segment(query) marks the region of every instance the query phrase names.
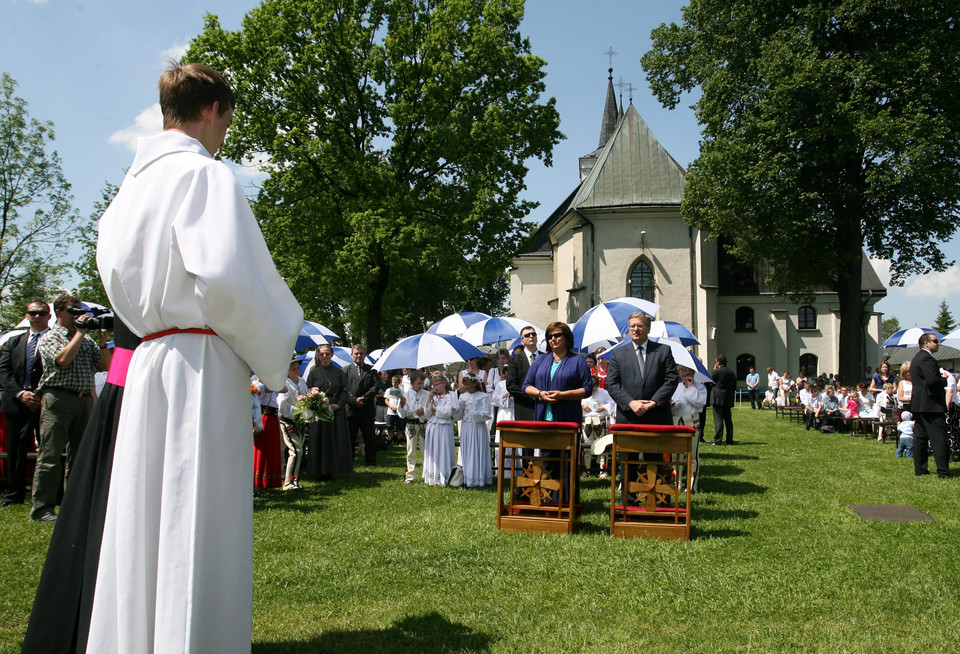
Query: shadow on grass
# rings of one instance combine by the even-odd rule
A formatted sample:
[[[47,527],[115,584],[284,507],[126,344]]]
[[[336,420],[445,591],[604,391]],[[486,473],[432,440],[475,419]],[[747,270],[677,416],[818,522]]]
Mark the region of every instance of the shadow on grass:
[[[306,513],[311,513],[321,507],[326,498],[343,494],[359,488],[371,488],[396,480],[396,475],[387,471],[371,470],[361,467],[350,474],[338,475],[329,481],[319,482],[308,479],[303,480],[306,485],[302,490],[286,491],[276,489],[260,493],[254,501],[254,511],[281,509]]]
[[[706,449],[701,447],[699,452],[702,460],[742,460],[746,461],[753,460],[760,460],[759,456],[746,454],[730,453],[730,448],[726,448],[725,452],[717,451],[717,448],[712,448]]]
[[[407,617],[386,628],[344,631],[330,631],[308,641],[290,641],[278,643],[253,643],[252,654],[279,654],[308,652],[321,654],[362,651],[366,654],[374,654],[379,652],[402,653],[407,652],[419,654],[426,652],[457,654],[475,652],[488,652],[494,638],[487,634],[476,631],[465,625],[453,622],[434,611],[420,616]]]
[[[712,476],[701,478],[698,483],[699,491],[703,493],[715,493],[733,496],[755,494],[762,494],[766,492],[767,487],[750,482],[732,480]]]

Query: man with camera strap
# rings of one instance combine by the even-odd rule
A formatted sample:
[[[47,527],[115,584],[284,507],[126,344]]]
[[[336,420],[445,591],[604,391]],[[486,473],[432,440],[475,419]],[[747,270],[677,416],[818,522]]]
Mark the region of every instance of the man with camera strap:
[[[92,409],[94,398],[94,372],[99,369],[106,370],[109,365],[109,350],[101,349],[87,333],[95,324],[82,308],[79,299],[70,295],[62,295],[53,302],[58,324],[40,339],[37,348],[43,363],[43,373],[37,388],[41,398],[40,436],[32,490],[33,507],[30,516],[32,521],[48,524],[56,522],[55,508],[61,477],[61,458],[65,448],[67,453],[65,476],[69,477],[71,466]]]

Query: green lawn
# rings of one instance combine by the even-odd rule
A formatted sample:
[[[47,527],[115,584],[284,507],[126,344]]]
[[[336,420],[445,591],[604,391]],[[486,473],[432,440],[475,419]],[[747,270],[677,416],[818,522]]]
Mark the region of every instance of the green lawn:
[[[693,498],[694,538],[689,542],[611,539],[607,534],[609,485],[592,478],[583,484],[584,513],[574,535],[512,534],[495,531],[495,491],[402,486],[402,454],[396,449],[381,455],[381,467],[326,484],[307,483],[304,492],[268,495],[255,500],[254,653],[292,652],[710,652],[903,652],[960,650],[960,528],[960,481],[913,477],[912,460],[894,459],[894,445],[838,434],[822,435],[776,418],[772,412],[735,410],[736,447],[702,447],[701,492]],[[0,652],[18,652],[51,531],[27,522],[27,508],[0,509]],[[852,513],[847,504],[911,504],[937,520],[902,524],[867,521]]]

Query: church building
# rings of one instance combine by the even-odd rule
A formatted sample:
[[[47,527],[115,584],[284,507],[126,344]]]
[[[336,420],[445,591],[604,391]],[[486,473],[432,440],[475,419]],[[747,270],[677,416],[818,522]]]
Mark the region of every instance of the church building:
[[[799,305],[776,295],[765,282],[765,271],[740,264],[715,240],[683,220],[680,210],[686,172],[659,142],[630,101],[626,109],[617,106],[611,68],[598,149],[579,159],[579,182],[536,231],[528,250],[515,255],[510,273],[511,313],[543,327],[556,319],[572,324],[592,306],[618,297],[635,296],[661,305],[656,319],[676,321],[690,328],[702,345],[693,348],[710,369],[717,354],[725,353],[730,364],[742,384],[748,368],[789,370],[794,377],[803,369],[811,376],[839,371],[839,303],[835,291],[816,292],[813,303]],[[881,315],[873,307],[887,292],[865,256],[863,260],[863,293],[868,320],[863,345],[866,365],[871,365],[879,344]]]

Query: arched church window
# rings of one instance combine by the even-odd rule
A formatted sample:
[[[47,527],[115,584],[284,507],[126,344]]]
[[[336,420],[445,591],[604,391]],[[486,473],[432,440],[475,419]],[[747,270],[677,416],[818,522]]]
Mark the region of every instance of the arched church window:
[[[736,331],[755,331],[755,321],[754,310],[750,307],[743,306],[737,309],[735,314],[736,324]]]
[[[629,279],[629,295],[633,297],[655,302],[655,291],[653,270],[645,260],[639,260],[631,272]]]
[[[807,353],[800,356],[799,361],[799,370],[805,372],[806,376],[812,378],[817,377],[819,373],[818,368],[818,359],[817,355],[811,353]]]
[[[799,308],[798,313],[798,329],[807,329],[812,330],[817,329],[817,319],[816,310],[810,306],[804,306]]]

